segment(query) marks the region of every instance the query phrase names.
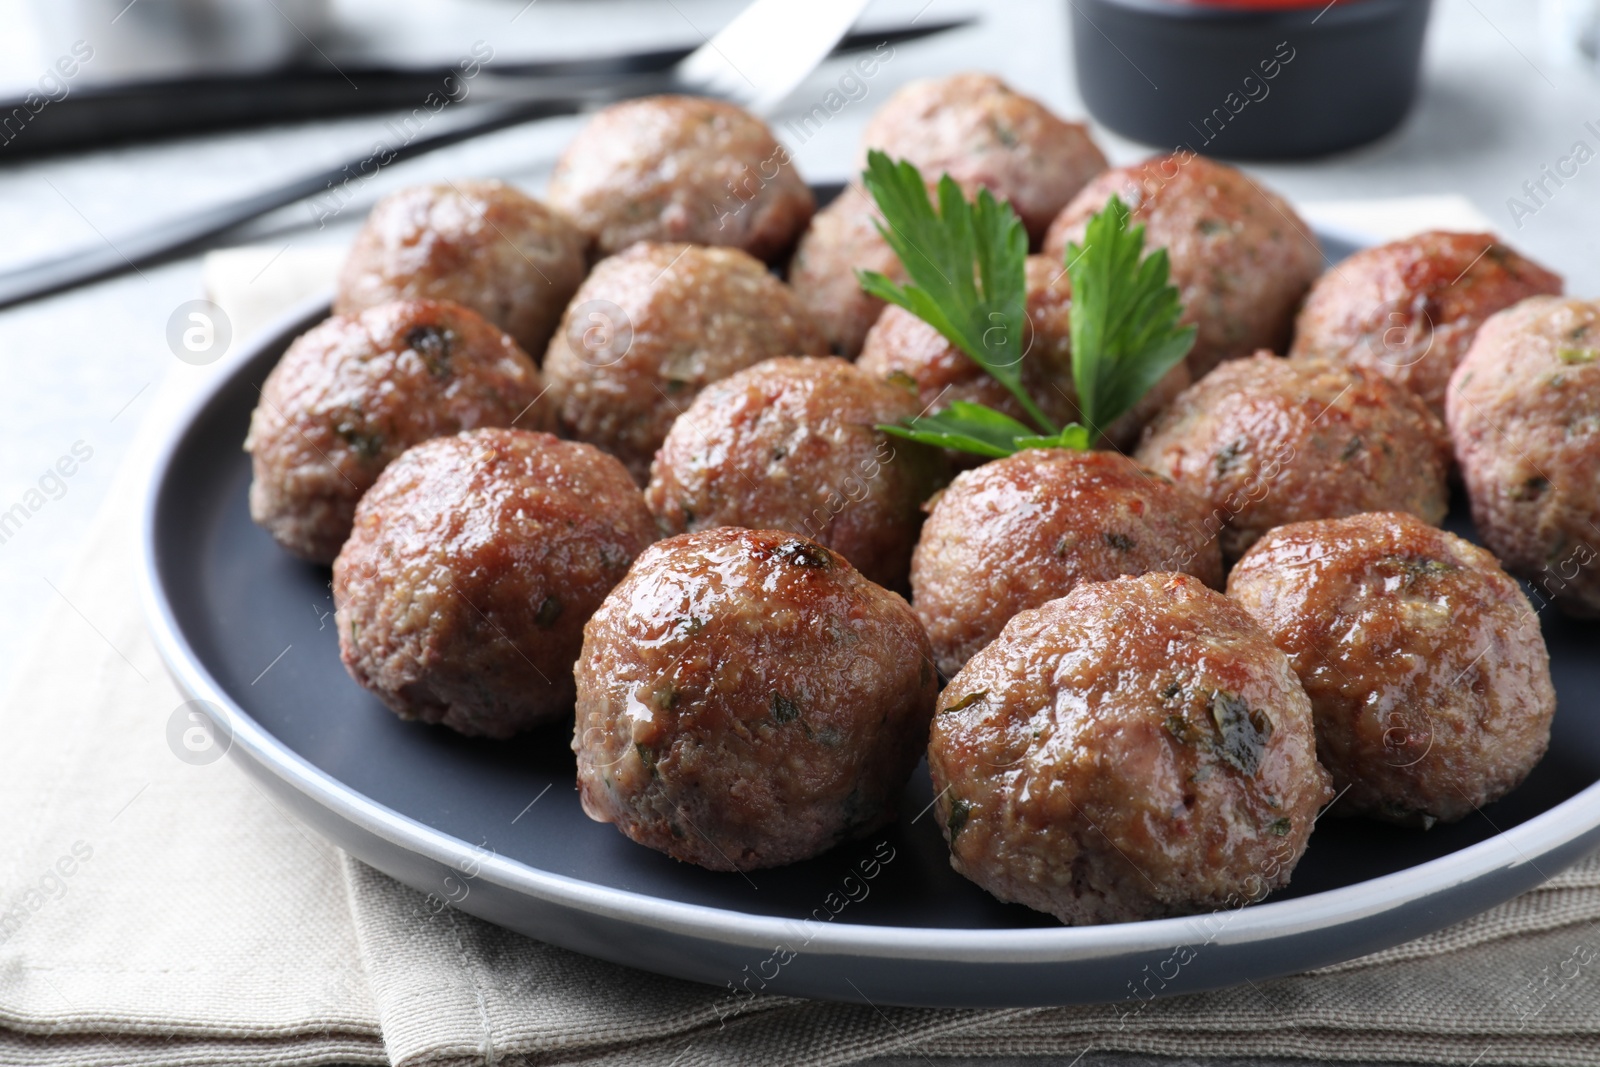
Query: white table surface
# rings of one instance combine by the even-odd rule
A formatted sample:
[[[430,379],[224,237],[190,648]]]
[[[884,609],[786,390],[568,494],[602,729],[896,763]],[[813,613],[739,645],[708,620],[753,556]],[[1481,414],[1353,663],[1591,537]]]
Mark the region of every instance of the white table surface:
[[[1597,143],[1582,124],[1600,120],[1600,79],[1585,71],[1559,69],[1540,51],[1531,0],[1437,0],[1419,106],[1399,132],[1367,148],[1316,163],[1251,167],[1265,181],[1298,201],[1424,194],[1465,194],[1519,248],[1564,273],[1574,294],[1600,295],[1600,163],[1585,169],[1519,230],[1508,213],[1506,199],[1581,138]],[[0,313],[0,352],[6,384],[0,391],[0,511],[21,499],[43,471],[81,440],[94,449],[59,499],[52,500],[0,548],[0,684],[10,677],[119,468],[156,386],[175,361],[165,342],[166,320],[177,305],[202,294],[198,255]],[[11,163],[0,145],[0,264],[108,238],[139,224],[201,206],[367,149],[384,120],[365,117]],[[990,69],[1069,116],[1084,115],[1069,65],[1065,0],[1007,0],[978,5],[932,0],[923,19],[983,11],[981,25],[931,42],[903,46],[872,82],[867,98],[842,110],[819,135],[794,149],[800,169],[815,181],[844,177],[860,129],[874,105],[905,79],[966,68]],[[397,46],[450,58],[478,39],[489,40],[503,57],[696,42],[740,6],[735,0],[541,0],[512,21],[525,0],[416,0],[388,8],[413,14],[428,28],[418,35],[387,31]],[[495,175],[537,191],[573,123],[565,121],[503,133],[414,163],[389,168],[339,220],[319,231],[303,208],[285,210],[230,242],[306,247],[346,242],[369,201],[397,185],[446,176]],[[0,0],[0,81],[25,80],[52,58],[31,52],[22,0]],[[868,18],[896,23],[917,15],[925,0],[877,0]],[[1114,162],[1134,160],[1150,150],[1096,131]],[[807,107],[839,74],[825,69],[793,98]],[[1083,1063],[1136,1064],[1143,1058],[1089,1056]],[[82,640],[98,639],[86,624]]]

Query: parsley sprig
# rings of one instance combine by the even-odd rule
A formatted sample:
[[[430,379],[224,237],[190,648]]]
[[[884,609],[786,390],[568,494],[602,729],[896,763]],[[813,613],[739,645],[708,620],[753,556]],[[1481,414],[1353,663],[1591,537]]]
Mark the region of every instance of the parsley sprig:
[[[916,166],[873,150],[862,178],[884,218],[877,228],[898,257],[910,281],[902,286],[873,271],[857,271],[864,291],[903,308],[927,322],[1015,396],[1034,427],[981,404],[957,401],[936,413],[879,429],[909,439],[998,459],[1027,448],[1089,449],[1095,436],[1082,424],[1057,427],[1026,392],[1021,376],[1026,320],[1026,232],[1011,206],[982,189],[971,203],[947,174],[937,183],[937,209]],[[1133,406],[1193,345],[1194,329],[1175,326],[1182,309],[1177,290],[1168,284],[1169,266],[1165,249],[1141,259],[1144,226],[1129,228],[1130,211],[1115,197],[1089,222],[1083,248],[1069,244],[1065,263],[1074,287],[1070,326],[1073,374],[1083,421],[1091,427],[1105,427]]]

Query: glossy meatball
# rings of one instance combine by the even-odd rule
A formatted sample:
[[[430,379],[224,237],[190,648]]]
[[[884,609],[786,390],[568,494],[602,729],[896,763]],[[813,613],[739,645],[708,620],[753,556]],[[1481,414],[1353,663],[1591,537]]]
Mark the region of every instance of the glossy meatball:
[[[1556,700],[1540,625],[1520,587],[1487,551],[1403,513],[1371,513],[1283,526],[1267,534],[1241,559],[1229,576],[1227,593],[1257,619],[1291,660],[1313,704],[1320,761],[1344,793],[1335,811],[1426,827],[1438,820],[1456,821],[1515,788],[1545,753]]]
[[[868,580],[903,589],[922,520],[921,503],[936,490],[944,464],[935,449],[891,437],[875,427],[918,415],[918,403],[907,390],[875,381],[844,360],[829,357],[772,359],[708,387],[672,428],[653,465],[645,500],[668,534],[724,526],[781,529],[805,535],[845,556]]]
[[[1077,586],[1069,595],[1021,613],[949,683],[938,702],[928,753],[939,817],[955,869],[1001,899],[1045,911],[1072,925],[1130,921],[1243,905],[1285,884],[1303,852],[1320,806],[1332,796],[1326,772],[1317,764],[1310,704],[1286,657],[1243,610],[1190,575],[1154,573]]]
[[[958,400],[984,404],[1025,422],[1031,422],[1022,406],[1008,390],[926,322],[898,306],[886,307],[868,334],[856,365],[866,372],[893,384],[914,386],[923,409],[935,412]],[[1029,256],[1026,265],[1029,329],[1022,366],[1023,382],[1035,402],[1058,426],[1081,420],[1072,376],[1070,327],[1071,281],[1060,263],[1043,256]],[[1132,446],[1145,422],[1191,383],[1186,366],[1179,362],[1131,410],[1108,426],[1101,443],[1121,448]],[[963,454],[957,461],[970,465],[979,458]]]
[[[1156,571],[1187,571],[1213,587],[1222,586],[1221,556],[1215,539],[1205,529],[1202,502],[1117,453],[1051,449],[1025,451],[962,473],[933,503],[912,561],[913,606],[929,634],[939,669],[952,676],[1018,613],[1067,594],[1079,584]]]
[[[814,212],[814,197],[787,153],[759,118],[731,104],[702,97],[660,96],[625,101],[600,111],[577,135],[554,166],[547,198],[593,237],[602,253],[615,253],[638,241],[677,242],[736,247],[766,261],[787,252]]]
[[[1131,209],[1134,223],[1145,224],[1145,249],[1167,248],[1173,284],[1179,289],[1185,310],[1182,322],[1197,326],[1197,341],[1187,360],[1196,379],[1222,361],[1247,356],[1258,349],[1286,351],[1297,309],[1324,262],[1312,232],[1283,198],[1257,184],[1241,171],[1186,151],[1109,171],[1090,183],[1055,220],[1045,241],[1045,254],[1061,260],[1069,240],[1081,245],[1088,219],[1117,194]]]
[[[388,467],[361,502],[352,535],[334,564],[333,583],[341,656],[349,674],[403,718],[443,724],[467,735],[503,738],[568,712],[574,697],[573,667],[580,651],[585,623],[654,536],[654,526],[632,481],[618,462],[593,447],[517,430],[489,429],[434,439],[410,450]]]
[[[1509,569],[1532,582],[1540,606],[1551,600],[1569,616],[1600,618],[1600,390],[1600,302],[1536,296],[1488,319],[1455,373],[1446,397],[1449,424],[1478,533]]]
[[[1415,395],[1369,368],[1309,360],[1285,360],[1260,352],[1253,358],[1224,364],[1180,395],[1148,428],[1135,456],[1144,465],[1167,476],[1208,502],[1207,528],[1219,535],[1224,559],[1234,560],[1265,531],[1287,523],[1383,510],[1407,511],[1432,524],[1442,521],[1447,509],[1448,444],[1439,421]]]
[[[537,401],[543,389],[537,368],[513,340],[468,309],[446,302],[406,301],[330,318],[295,340],[265,381],[244,447],[252,456],[253,478],[249,495],[251,516],[287,550],[312,562],[331,563],[349,533],[357,502],[388,463],[414,444],[465,429],[513,425],[538,431],[552,425],[552,404]]]
[[[1083,125],[1063,121],[1037,100],[1015,92],[1000,79],[988,74],[968,72],[942,78],[912,81],[899,89],[875,114],[864,131],[858,170],[865,167],[867,149],[879,149],[895,159],[911,161],[931,181],[946,173],[965,185],[986,187],[1013,206],[1037,247],[1053,219],[1089,180],[1106,169],[1108,163]]]
[[[1314,285],[1297,320],[1291,356],[1343,360],[1373,368],[1416,392],[1443,418],[1447,382],[1485,318],[1532,295],[1561,293],[1562,279],[1511,250],[1489,234],[1432,231],[1355,253],[1324,274]]]
[[[880,217],[871,199],[859,187],[851,185],[815,216],[799,244],[789,267],[788,278],[799,301],[817,324],[836,353],[852,359],[861,351],[864,339],[886,304],[861,290],[856,270],[874,271],[902,283],[907,279],[896,254],[875,228]]]
[[[475,311],[512,336],[527,353],[541,356],[560,315],[585,275],[586,238],[570,221],[502,181],[465,181],[405,188],[380,199],[357,235],[341,273],[335,301],[335,313],[348,314],[389,301],[407,299],[451,300]]]
[[[599,446],[621,459],[642,485],[652,458],[674,421],[706,385],[773,356],[825,353],[827,346],[792,292],[753,258],[735,249],[641,243],[598,264],[575,296],[546,355],[545,372],[564,434]]]
[[[577,669],[578,700],[574,741],[582,806],[593,820],[613,823],[631,839],[684,861],[717,870],[746,870],[803,860],[892,821],[898,796],[924,748],[937,685],[923,631],[903,599],[871,583],[837,554],[807,539],[782,532],[724,528],[669,538],[647,550],[589,623]]]

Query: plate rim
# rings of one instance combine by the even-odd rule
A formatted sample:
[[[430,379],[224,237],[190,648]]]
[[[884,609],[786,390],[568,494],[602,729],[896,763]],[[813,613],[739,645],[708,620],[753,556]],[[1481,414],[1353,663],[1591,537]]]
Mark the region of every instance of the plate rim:
[[[163,492],[186,438],[206,409],[270,348],[282,352],[297,334],[331,312],[331,296],[325,292],[294,306],[215,366],[216,374],[186,399],[160,435],[142,472],[137,579],[144,616],[164,665],[180,690],[225,712],[230,758],[242,757],[351,826],[420,857],[453,868],[476,864],[479,878],[544,903],[724,945],[756,949],[790,940],[803,920],[678,901],[546,871],[495,853],[488,855],[463,840],[377,802],[311,764],[254,719],[209,672],[182,631],[160,580],[158,529]],[[1529,888],[1557,874],[1540,870],[1536,858],[1600,840],[1600,779],[1517,826],[1443,856],[1370,879],[1304,896],[1167,918],[1108,924],[1005,929],[884,926],[833,921],[806,932],[807,955],[1008,964],[1050,964],[1165,950],[1196,942],[1197,932],[1208,944],[1241,946],[1296,935],[1322,933],[1412,905],[1497,871],[1528,867],[1538,875]],[[1496,894],[1477,915],[1527,890]],[[1218,915],[1230,915],[1220,931],[1204,927]]]

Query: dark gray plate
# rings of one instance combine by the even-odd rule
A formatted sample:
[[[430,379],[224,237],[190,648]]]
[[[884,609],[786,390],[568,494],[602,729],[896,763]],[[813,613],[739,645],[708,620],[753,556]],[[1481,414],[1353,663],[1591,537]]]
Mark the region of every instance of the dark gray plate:
[[[247,516],[248,460],[240,447],[260,385],[291,339],[327,314],[325,304],[291,316],[233,359],[172,429],[151,475],[145,520],[143,581],[147,612],[161,651],[181,688],[212,705],[235,755],[282,803],[339,846],[402,881],[489,921],[597,957],[695,980],[822,998],[933,1006],[988,1006],[1127,1001],[1135,984],[1154,992],[1192,991],[1297,971],[1375,951],[1466,918],[1533,886],[1600,843],[1600,630],[1542,612],[1560,701],[1550,753],[1519,790],[1461,823],[1420,833],[1361,821],[1324,820],[1288,889],[1260,905],[1207,916],[1070,929],[1020,906],[1003,905],[953,872],[933,818],[919,816],[932,797],[924,768],[907,785],[899,826],[800,865],[743,875],[713,873],[674,862],[583,816],[575,790],[570,730],[551,728],[506,744],[466,740],[442,728],[401,722],[348,678],[338,659],[327,570],[288,558]]]

